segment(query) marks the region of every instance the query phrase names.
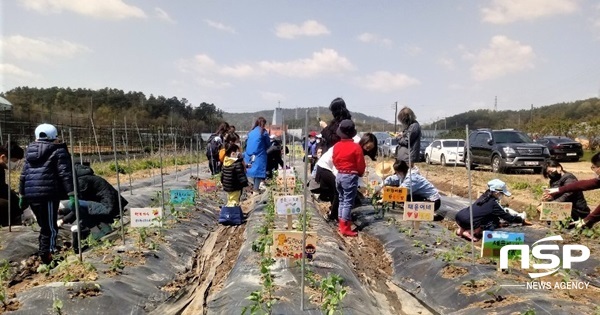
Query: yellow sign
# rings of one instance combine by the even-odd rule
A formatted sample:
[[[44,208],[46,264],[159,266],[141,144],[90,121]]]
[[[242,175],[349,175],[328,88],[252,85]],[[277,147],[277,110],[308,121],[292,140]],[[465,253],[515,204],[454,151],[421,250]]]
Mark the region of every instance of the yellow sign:
[[[434,215],[434,202],[405,202],[404,209],[403,220],[408,221],[433,221]]]
[[[542,202],[540,217],[540,221],[562,221],[566,219],[571,217],[572,203],[568,202]]]
[[[273,230],[273,240],[272,253],[274,258],[284,258],[301,259],[305,254],[307,259],[312,260],[317,248],[316,244],[317,240],[317,236],[316,232],[306,232],[306,247],[302,248],[302,242],[303,232],[279,230]]]
[[[384,203],[385,202],[404,202],[406,201],[408,192],[407,188],[401,187],[388,186],[384,186],[383,189],[382,195]]]

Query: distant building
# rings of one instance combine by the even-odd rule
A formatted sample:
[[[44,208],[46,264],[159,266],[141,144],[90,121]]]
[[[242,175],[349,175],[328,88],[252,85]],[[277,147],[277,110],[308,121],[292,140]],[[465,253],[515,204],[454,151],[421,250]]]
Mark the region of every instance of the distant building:
[[[284,117],[283,112],[283,108],[276,108],[274,111],[271,125],[274,125],[279,126],[283,125],[283,121]]]

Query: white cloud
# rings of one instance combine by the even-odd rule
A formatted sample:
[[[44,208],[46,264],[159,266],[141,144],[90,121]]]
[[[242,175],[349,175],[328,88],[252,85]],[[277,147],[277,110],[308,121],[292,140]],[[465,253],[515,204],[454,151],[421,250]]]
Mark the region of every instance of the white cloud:
[[[376,34],[366,32],[361,34],[356,38],[361,42],[366,43],[378,44],[386,47],[390,47],[393,43],[391,39],[385,38],[382,37]]]
[[[596,38],[600,40],[600,4],[595,7],[596,11],[595,13],[595,17],[591,19],[592,29],[592,31],[596,34]]]
[[[444,67],[448,70],[455,70],[456,68],[454,60],[451,58],[446,57],[442,57],[438,59],[438,64],[442,65]]]
[[[341,73],[354,70],[355,69],[351,62],[346,58],[339,55],[334,49],[323,49],[318,52],[314,52],[311,58],[301,59],[286,62],[266,61],[259,62],[259,66],[262,70],[290,77],[296,77],[307,78],[319,75]]]
[[[302,25],[298,25],[287,23],[283,23],[276,26],[276,36],[282,38],[288,39],[292,39],[299,36],[315,36],[326,35],[331,34],[327,27],[314,20],[307,20]]]
[[[404,49],[409,56],[415,56],[419,55],[422,51],[422,48],[418,46],[414,45],[408,45],[410,46],[406,46]]]
[[[38,0],[21,0],[21,3],[28,9],[36,11],[43,14],[54,13],[60,13],[64,11],[68,11],[86,16],[103,19],[145,18],[146,14],[143,10],[135,6],[129,5],[120,0]]]
[[[39,75],[31,72],[18,67],[12,64],[8,64],[4,63],[5,64],[0,64],[0,73],[2,77],[6,79],[10,78],[25,79],[31,79],[38,78],[41,76]]]
[[[155,7],[155,12],[158,19],[171,23],[176,23],[175,20],[172,19],[167,12],[162,9],[158,7]]]
[[[236,33],[235,29],[233,27],[222,24],[222,23],[210,20],[205,20],[205,21],[209,26],[221,31],[223,31],[234,34]]]
[[[556,15],[573,13],[578,10],[577,0],[493,0],[491,7],[486,7],[481,10],[483,21],[494,24],[505,24],[517,21],[526,20],[532,20],[538,18]]]
[[[286,100],[286,98],[284,94],[271,92],[261,91],[260,94],[262,99],[266,101],[273,102],[278,101],[282,101]]]
[[[91,50],[86,46],[74,43],[64,40],[56,40],[44,38],[30,38],[19,35],[15,35],[2,38],[1,45],[5,54],[20,60],[34,61],[39,62],[54,62],[56,58],[72,58],[79,54],[90,52]]]
[[[489,47],[482,50],[473,56],[474,63],[471,69],[471,74],[474,79],[478,81],[482,81],[496,78],[534,68],[534,61],[536,57],[531,46],[525,45],[517,41],[509,39],[505,36],[499,35],[493,37],[490,42]]]
[[[410,86],[419,85],[420,81],[405,74],[397,73],[396,74],[385,71],[377,71],[364,77],[358,80],[361,86],[369,90],[379,92],[389,92],[394,91],[401,90]]]
[[[252,63],[234,65],[234,66],[217,64],[209,55],[201,54],[197,55],[190,59],[177,61],[177,66],[181,72],[198,74],[200,77],[211,78],[200,81],[204,86],[211,87],[227,87],[232,85],[224,81],[220,83],[217,80],[229,78],[243,79],[260,77],[271,74],[275,74],[287,77],[304,78],[309,78],[322,75],[329,75],[338,74],[355,70],[355,68],[349,60],[332,49],[323,49],[320,51],[314,52],[310,58],[299,59],[288,61],[267,61],[265,60]]]

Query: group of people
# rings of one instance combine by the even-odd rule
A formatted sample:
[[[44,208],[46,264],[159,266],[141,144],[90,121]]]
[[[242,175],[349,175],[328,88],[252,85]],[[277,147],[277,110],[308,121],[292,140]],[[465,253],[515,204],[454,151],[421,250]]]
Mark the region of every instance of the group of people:
[[[38,255],[44,264],[50,264],[57,249],[58,228],[64,224],[70,224],[76,222],[75,203],[75,191],[71,157],[66,145],[58,137],[58,132],[55,126],[48,124],[41,124],[35,130],[35,141],[29,144],[24,150],[14,143],[8,143],[0,147],[0,175],[4,175],[5,170],[8,169],[8,154],[10,150],[10,162],[14,165],[21,159],[25,159],[20,178],[18,194],[11,190],[8,197],[9,186],[2,180],[0,191],[0,221],[3,226],[8,225],[8,211],[11,215],[11,225],[21,224],[21,217],[27,208],[31,209],[40,228]],[[111,224],[114,219],[120,215],[119,198],[121,198],[121,207],[127,206],[127,201],[104,179],[95,175],[90,167],[78,164],[75,168],[80,216],[78,224],[83,229],[92,227],[102,223]],[[69,200],[65,207],[60,206],[61,200]],[[11,198],[11,208],[9,209],[5,199]]]

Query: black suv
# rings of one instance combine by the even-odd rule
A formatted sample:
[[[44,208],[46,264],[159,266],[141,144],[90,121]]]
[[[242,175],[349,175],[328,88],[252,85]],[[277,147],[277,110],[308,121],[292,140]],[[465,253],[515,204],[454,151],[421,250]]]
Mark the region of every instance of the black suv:
[[[489,129],[479,129],[470,133],[469,138],[469,142],[470,148],[465,148],[465,152],[469,152],[470,159],[470,163],[464,163],[473,170],[479,165],[490,165],[493,172],[502,173],[511,169],[533,169],[535,173],[541,173],[544,166],[550,155],[548,148],[543,145],[535,143],[525,134],[519,131],[512,129],[493,130]]]

